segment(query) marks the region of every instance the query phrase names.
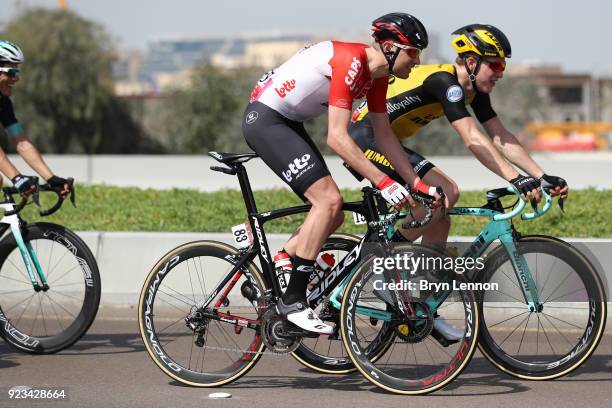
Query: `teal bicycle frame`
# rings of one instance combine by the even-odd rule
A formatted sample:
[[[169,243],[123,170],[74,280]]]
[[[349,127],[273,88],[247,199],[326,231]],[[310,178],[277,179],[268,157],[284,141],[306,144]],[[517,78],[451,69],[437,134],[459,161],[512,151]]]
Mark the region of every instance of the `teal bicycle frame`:
[[[17,244],[31,282],[35,291],[46,290],[48,289],[48,285],[40,263],[30,242],[25,243],[20,229],[21,220],[17,214],[7,216],[5,215],[0,221],[0,237],[10,227],[11,232]],[[5,202],[0,205],[5,211],[13,211],[15,204]]]
[[[497,238],[504,245],[511,261],[527,306],[530,312],[542,311],[542,304],[532,275],[524,258],[517,250],[515,243],[515,232],[509,220],[521,213],[525,207],[525,202],[519,198],[518,206],[508,213],[501,212],[490,208],[472,207],[456,207],[449,210],[448,215],[465,215],[481,217],[487,217],[491,220],[483,229],[470,246],[461,256],[474,259],[480,257]],[[350,279],[362,263],[360,261],[345,279],[330,295],[330,304],[339,310],[341,305],[341,297]],[[392,317],[391,313],[383,310],[366,307],[357,306],[356,311],[360,314],[383,321],[390,321]],[[521,215],[522,220],[532,220],[548,212],[552,205],[552,197],[542,189],[545,201],[544,206],[532,213],[526,213]],[[425,300],[431,310],[435,312],[450,294],[450,291],[441,291]],[[391,237],[395,231],[394,225],[389,225],[386,236]],[[518,192],[509,186],[507,190],[518,196]],[[474,276],[468,276],[468,280],[473,280]]]

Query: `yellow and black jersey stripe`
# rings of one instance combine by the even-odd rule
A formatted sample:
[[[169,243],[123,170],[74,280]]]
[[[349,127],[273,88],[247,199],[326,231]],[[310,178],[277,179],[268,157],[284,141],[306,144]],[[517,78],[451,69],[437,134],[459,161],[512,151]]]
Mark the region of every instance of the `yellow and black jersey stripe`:
[[[491,106],[489,94],[477,93],[472,100],[467,101],[457,78],[456,69],[453,64],[434,64],[414,67],[407,79],[402,79],[390,76],[387,94],[387,110],[391,125],[396,135],[400,140],[413,135],[421,128],[433,120],[445,115],[450,122],[469,116],[466,105],[470,104],[479,122],[485,122],[496,115]],[[353,114],[353,121],[358,122],[367,118],[368,111],[366,103],[362,103]]]

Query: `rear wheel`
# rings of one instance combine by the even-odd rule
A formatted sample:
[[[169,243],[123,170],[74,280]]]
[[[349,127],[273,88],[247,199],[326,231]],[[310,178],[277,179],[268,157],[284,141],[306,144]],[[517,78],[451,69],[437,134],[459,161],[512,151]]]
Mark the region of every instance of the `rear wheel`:
[[[175,380],[191,386],[210,387],[227,384],[243,376],[255,365],[265,348],[259,333],[260,318],[265,307],[264,297],[265,285],[255,264],[248,262],[217,291],[213,291],[227,276],[240,257],[239,251],[233,247],[223,243],[210,241],[198,241],[179,246],[164,256],[152,269],[147,277],[140,296],[139,307],[139,323],[140,331],[148,353],[161,370]],[[198,305],[212,294],[213,298],[206,308],[199,309]]]

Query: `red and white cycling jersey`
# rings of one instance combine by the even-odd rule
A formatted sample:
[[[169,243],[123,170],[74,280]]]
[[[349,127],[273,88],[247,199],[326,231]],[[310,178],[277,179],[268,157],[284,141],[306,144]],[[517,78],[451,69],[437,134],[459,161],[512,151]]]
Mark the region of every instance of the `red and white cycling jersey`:
[[[353,101],[366,96],[369,111],[386,113],[386,95],[388,79],[386,76],[375,80],[371,79],[367,65],[366,44],[348,43],[333,41],[325,41],[303,48],[282,65],[264,75],[258,82],[252,92],[250,102],[258,101],[275,110],[290,120],[301,122],[324,113],[329,105],[351,110]]]

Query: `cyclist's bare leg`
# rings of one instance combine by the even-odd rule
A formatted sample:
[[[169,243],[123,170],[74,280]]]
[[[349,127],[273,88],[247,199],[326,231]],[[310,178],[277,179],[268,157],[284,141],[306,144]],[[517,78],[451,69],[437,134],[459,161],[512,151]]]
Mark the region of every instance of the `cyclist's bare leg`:
[[[285,251],[292,257],[296,255],[297,247],[299,239],[299,235],[302,229],[302,224],[291,236],[284,246]],[[334,232],[343,224],[344,220],[344,216],[343,212],[339,212],[336,217],[327,234],[327,236],[331,235]]]
[[[447,240],[451,224],[450,217],[439,209],[434,212],[432,220],[427,226],[423,228],[407,230],[403,229],[399,230],[406,239],[413,241],[422,235],[423,237],[422,242],[444,247]],[[449,177],[438,168],[434,167],[426,173],[423,179],[425,183],[434,186],[441,186],[448,199],[449,207],[453,207],[459,199],[459,190],[457,184]],[[421,206],[412,211],[416,219],[423,218],[425,211]]]
[[[324,196],[330,194],[329,192],[320,193],[317,186],[315,191],[311,189],[324,179],[330,179],[334,186],[333,194],[336,198],[326,205],[329,207],[331,202],[335,201],[334,208],[338,207],[338,199],[339,201],[340,211],[334,210],[333,213],[333,218],[326,233],[325,237],[317,249],[315,256],[318,254],[318,250],[323,244],[327,238],[343,224],[344,220],[344,214],[341,209],[342,203],[342,199],[339,191],[335,183],[331,177],[326,177],[326,178],[319,180],[310,187],[305,194],[306,198],[308,198],[310,203],[312,204],[312,200],[308,197],[312,190],[315,195]],[[300,236],[309,236],[307,235],[303,235],[303,228],[312,212],[312,208],[305,221],[292,235],[289,240],[285,243],[284,248],[289,255],[293,257],[298,253],[298,244],[300,241]],[[322,203],[318,206],[324,206],[327,204]],[[322,187],[326,189],[330,187]],[[315,207],[313,203],[313,208]]]
[[[333,179],[329,175],[319,180],[309,187],[304,195],[312,205],[312,207],[299,231],[299,234],[294,237],[297,241],[295,253],[298,256],[305,259],[315,259],[321,247],[327,238],[337,227],[343,223],[343,218],[342,205],[343,201],[339,190]]]

